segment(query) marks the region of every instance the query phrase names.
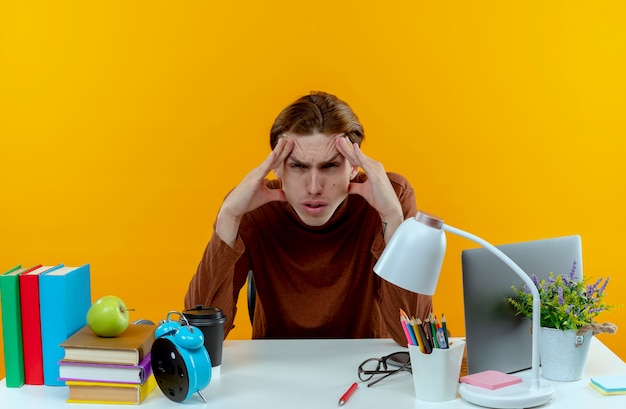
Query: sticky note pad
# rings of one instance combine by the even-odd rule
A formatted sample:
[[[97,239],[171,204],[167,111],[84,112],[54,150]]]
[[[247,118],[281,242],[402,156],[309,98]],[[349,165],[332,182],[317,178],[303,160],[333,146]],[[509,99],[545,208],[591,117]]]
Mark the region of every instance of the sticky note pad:
[[[520,383],[522,382],[522,378],[494,370],[488,370],[486,371],[480,372],[473,374],[464,376],[460,378],[461,382],[480,387],[492,390],[498,389]]]
[[[599,376],[590,378],[590,383],[597,388],[605,392],[610,393],[626,393],[626,375],[609,375],[607,376]]]

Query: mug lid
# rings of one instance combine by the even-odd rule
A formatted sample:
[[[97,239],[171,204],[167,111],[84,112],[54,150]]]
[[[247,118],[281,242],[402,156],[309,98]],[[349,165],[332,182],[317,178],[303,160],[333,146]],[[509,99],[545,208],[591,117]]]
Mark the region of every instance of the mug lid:
[[[221,319],[225,317],[222,310],[216,307],[205,307],[201,305],[196,305],[194,308],[183,310],[183,315],[188,319]]]

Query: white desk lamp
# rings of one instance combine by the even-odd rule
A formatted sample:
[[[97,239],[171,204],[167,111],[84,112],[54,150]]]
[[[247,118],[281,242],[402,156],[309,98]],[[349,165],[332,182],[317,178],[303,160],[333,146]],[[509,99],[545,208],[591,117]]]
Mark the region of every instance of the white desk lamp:
[[[436,217],[419,211],[415,218],[406,219],[397,229],[375,266],[374,271],[382,278],[406,290],[427,295],[434,294],[441,268],[446,247],[445,231],[464,237],[477,243],[493,253],[512,269],[527,285],[531,289],[533,300],[533,312],[540,311],[540,297],[537,289],[527,274],[504,253],[491,244],[476,236],[445,224]],[[555,392],[554,387],[548,383],[539,381],[539,353],[540,315],[534,313],[532,319],[532,355],[531,378],[513,386],[492,390],[469,385],[462,383],[460,387],[460,395],[470,403],[491,408],[513,409],[539,406],[551,400]]]

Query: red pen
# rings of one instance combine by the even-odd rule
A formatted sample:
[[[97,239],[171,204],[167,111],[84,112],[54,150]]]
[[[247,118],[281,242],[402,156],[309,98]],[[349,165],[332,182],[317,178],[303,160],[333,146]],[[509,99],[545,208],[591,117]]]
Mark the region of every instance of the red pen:
[[[341,397],[339,400],[338,404],[339,406],[343,406],[358,387],[358,385],[355,381],[350,387]]]

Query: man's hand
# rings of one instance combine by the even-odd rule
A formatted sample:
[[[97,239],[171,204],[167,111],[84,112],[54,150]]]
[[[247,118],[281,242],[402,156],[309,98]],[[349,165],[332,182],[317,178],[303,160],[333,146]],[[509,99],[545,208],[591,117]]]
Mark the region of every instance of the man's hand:
[[[216,220],[216,232],[223,241],[232,247],[234,247],[241,219],[243,215],[271,201],[285,201],[285,195],[281,189],[269,189],[266,185],[266,176],[274,169],[279,168],[293,150],[294,142],[292,138],[280,138],[272,152],[259,166],[250,171],[238,185],[231,191],[222,204]]]
[[[363,183],[357,183],[351,182],[349,188],[349,194],[357,194],[365,198],[369,204],[377,210],[381,218],[383,225],[383,231],[385,242],[388,242],[398,226],[403,222],[404,218],[401,205],[390,182],[382,163],[374,160],[363,154],[357,143],[351,143],[347,137],[341,137],[336,140],[336,147],[341,154],[348,159],[351,164],[361,167],[367,176],[367,180]]]

